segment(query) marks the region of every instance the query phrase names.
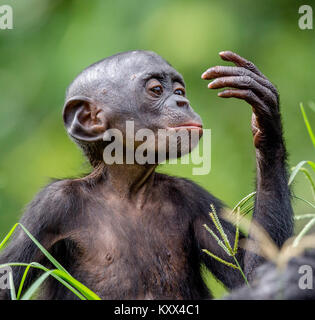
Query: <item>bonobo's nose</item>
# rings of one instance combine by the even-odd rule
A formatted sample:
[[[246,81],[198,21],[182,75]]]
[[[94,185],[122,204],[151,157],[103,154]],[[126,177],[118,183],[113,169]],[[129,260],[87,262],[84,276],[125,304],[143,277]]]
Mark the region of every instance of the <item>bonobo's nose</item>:
[[[184,98],[177,98],[176,101],[177,106],[180,107],[187,107],[189,104],[188,100]]]

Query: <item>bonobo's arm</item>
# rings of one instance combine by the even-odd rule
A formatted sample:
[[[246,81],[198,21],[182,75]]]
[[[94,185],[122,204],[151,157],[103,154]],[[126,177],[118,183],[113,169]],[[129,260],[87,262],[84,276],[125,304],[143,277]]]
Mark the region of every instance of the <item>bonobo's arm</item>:
[[[286,152],[283,139],[281,119],[279,108],[279,99],[277,90],[267,78],[259,71],[255,65],[234,53],[229,51],[219,53],[223,60],[232,62],[238,67],[226,66],[218,66],[208,69],[201,77],[208,80],[215,79],[207,86],[212,89],[229,87],[217,95],[223,98],[233,98],[243,99],[251,105],[253,111],[251,124],[256,152],[257,178],[256,176],[256,196],[253,217],[257,223],[261,225],[269,234],[273,241],[280,247],[293,233],[293,213],[290,201],[290,192],[288,186],[286,164]],[[250,250],[240,251],[240,256],[246,276],[250,281],[253,277],[255,268],[263,262],[262,258],[257,256]],[[251,229],[248,236],[253,239],[255,235]],[[204,241],[202,245],[207,245]],[[225,275],[229,278],[229,273]],[[212,240],[210,236],[207,239]]]
[[[64,217],[69,209],[71,202],[67,196],[58,186],[61,182],[57,182],[50,185],[43,189],[34,199],[30,204],[20,221],[21,224],[27,228],[30,232],[48,251],[54,243],[61,239],[64,231]],[[28,263],[32,262],[45,263],[45,257],[19,225],[13,234],[13,238],[5,249],[0,252],[0,265],[12,262],[17,262]],[[18,287],[25,269],[25,267],[12,267],[15,286],[16,291]],[[23,292],[34,280],[38,275],[38,270],[31,268],[26,278]],[[0,299],[10,299],[10,293],[8,289],[0,289]]]

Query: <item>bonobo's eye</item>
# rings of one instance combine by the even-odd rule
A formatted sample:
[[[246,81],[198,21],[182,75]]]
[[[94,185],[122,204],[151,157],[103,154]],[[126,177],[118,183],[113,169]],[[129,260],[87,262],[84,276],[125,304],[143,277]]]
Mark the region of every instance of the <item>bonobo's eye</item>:
[[[147,82],[146,86],[146,90],[151,96],[155,97],[159,97],[163,92],[163,87],[161,83],[156,79],[151,79]]]
[[[178,95],[185,96],[185,89],[180,83],[176,82],[174,85],[174,94]]]

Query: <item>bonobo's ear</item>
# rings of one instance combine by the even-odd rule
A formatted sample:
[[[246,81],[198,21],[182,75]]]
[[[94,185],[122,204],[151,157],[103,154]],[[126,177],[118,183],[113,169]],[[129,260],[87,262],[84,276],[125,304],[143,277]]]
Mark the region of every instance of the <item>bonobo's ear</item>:
[[[63,111],[63,115],[64,123],[69,135],[79,140],[84,141],[98,141],[103,139],[103,135],[107,128],[107,123],[105,115],[104,110],[95,103],[90,99],[86,97],[81,96],[77,96],[72,98],[67,101],[64,107]]]

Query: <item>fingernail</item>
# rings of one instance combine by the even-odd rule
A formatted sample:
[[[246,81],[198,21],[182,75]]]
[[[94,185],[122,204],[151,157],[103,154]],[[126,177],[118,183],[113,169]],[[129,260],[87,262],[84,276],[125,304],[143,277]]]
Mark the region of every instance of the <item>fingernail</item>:
[[[220,54],[218,55],[222,55],[227,51],[222,51],[218,53]]]
[[[202,79],[205,79],[207,72],[204,72],[201,76]]]

